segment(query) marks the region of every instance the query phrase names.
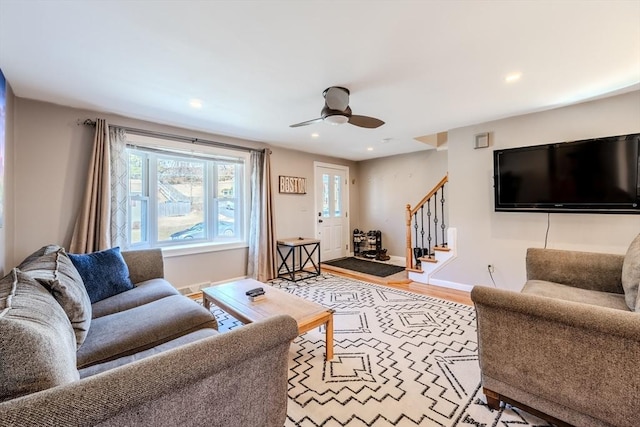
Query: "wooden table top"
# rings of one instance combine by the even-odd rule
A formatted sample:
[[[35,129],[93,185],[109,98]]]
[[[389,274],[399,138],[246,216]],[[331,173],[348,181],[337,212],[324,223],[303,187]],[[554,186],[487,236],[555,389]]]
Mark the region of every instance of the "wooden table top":
[[[277,240],[277,244],[279,245],[290,246],[297,246],[309,244],[319,243],[321,241],[316,239],[308,238],[296,237],[298,238],[293,238],[281,239]]]
[[[246,323],[253,322],[278,314],[286,314],[292,316],[297,322],[300,328],[311,322],[315,322],[319,317],[326,316],[331,310],[319,304],[299,297],[252,279],[244,279],[203,289],[203,296],[235,317]],[[257,301],[253,302],[245,295],[246,291],[262,286],[265,292],[265,298]]]

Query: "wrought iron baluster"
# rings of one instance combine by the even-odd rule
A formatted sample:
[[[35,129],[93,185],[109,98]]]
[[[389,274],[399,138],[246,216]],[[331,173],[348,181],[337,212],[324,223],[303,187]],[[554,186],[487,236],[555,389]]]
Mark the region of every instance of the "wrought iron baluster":
[[[414,225],[413,225],[415,232],[415,245],[413,248],[413,252],[416,263],[416,266],[420,266],[421,262],[419,258],[422,256],[422,249],[418,247],[418,231],[417,210],[414,214]]]
[[[446,229],[445,220],[444,209],[445,199],[444,192],[445,186],[443,183],[441,190],[441,200],[440,198],[441,205],[442,223],[441,221],[442,239],[442,245],[443,247],[447,247],[447,243],[445,237],[445,227]]]
[[[433,222],[434,222],[435,245],[436,248],[438,245],[438,222],[439,222],[438,218],[437,199],[438,195],[438,191],[436,191],[433,197],[434,201],[434,213],[435,213]]]
[[[428,251],[427,256],[431,258],[432,251],[432,247],[431,243],[432,239],[431,232],[431,215],[432,217],[431,208],[431,199],[430,199],[426,201],[427,207],[427,216],[428,238],[427,237],[428,244]]]
[[[421,244],[420,248],[424,251],[424,237],[425,233],[424,226],[424,205],[420,208],[421,216]]]

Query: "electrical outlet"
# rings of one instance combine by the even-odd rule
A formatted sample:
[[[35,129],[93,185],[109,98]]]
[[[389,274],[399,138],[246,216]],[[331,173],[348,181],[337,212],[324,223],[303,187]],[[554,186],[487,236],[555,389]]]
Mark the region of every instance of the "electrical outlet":
[[[490,273],[492,273],[496,270],[495,269],[494,265],[490,264],[488,264],[487,269]]]

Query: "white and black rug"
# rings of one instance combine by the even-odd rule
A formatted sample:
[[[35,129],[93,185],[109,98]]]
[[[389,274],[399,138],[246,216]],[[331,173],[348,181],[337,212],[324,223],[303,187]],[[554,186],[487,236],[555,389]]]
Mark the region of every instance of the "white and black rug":
[[[472,307],[409,292],[324,274],[295,284],[281,279],[270,283],[276,287],[334,309],[334,359],[327,362],[324,357],[325,347],[324,329],[310,331],[295,339],[291,346],[290,359],[287,426],[525,426],[545,426],[549,424],[519,409],[508,406],[495,412],[486,406],[480,387],[480,374],[477,356],[475,312]],[[218,309],[213,308],[222,331],[239,325],[237,321]]]

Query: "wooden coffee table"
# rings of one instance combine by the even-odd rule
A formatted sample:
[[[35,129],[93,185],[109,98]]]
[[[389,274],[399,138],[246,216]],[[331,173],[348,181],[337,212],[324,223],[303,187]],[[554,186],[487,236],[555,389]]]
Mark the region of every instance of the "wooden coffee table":
[[[326,344],[326,360],[331,360],[333,356],[333,310],[252,279],[244,279],[203,289],[203,306],[209,310],[211,302],[244,323],[251,323],[278,314],[286,314],[292,316],[298,324],[298,334],[300,335],[321,325],[326,324],[325,340]],[[246,290],[262,287],[265,291],[266,298],[253,302],[245,295]]]

